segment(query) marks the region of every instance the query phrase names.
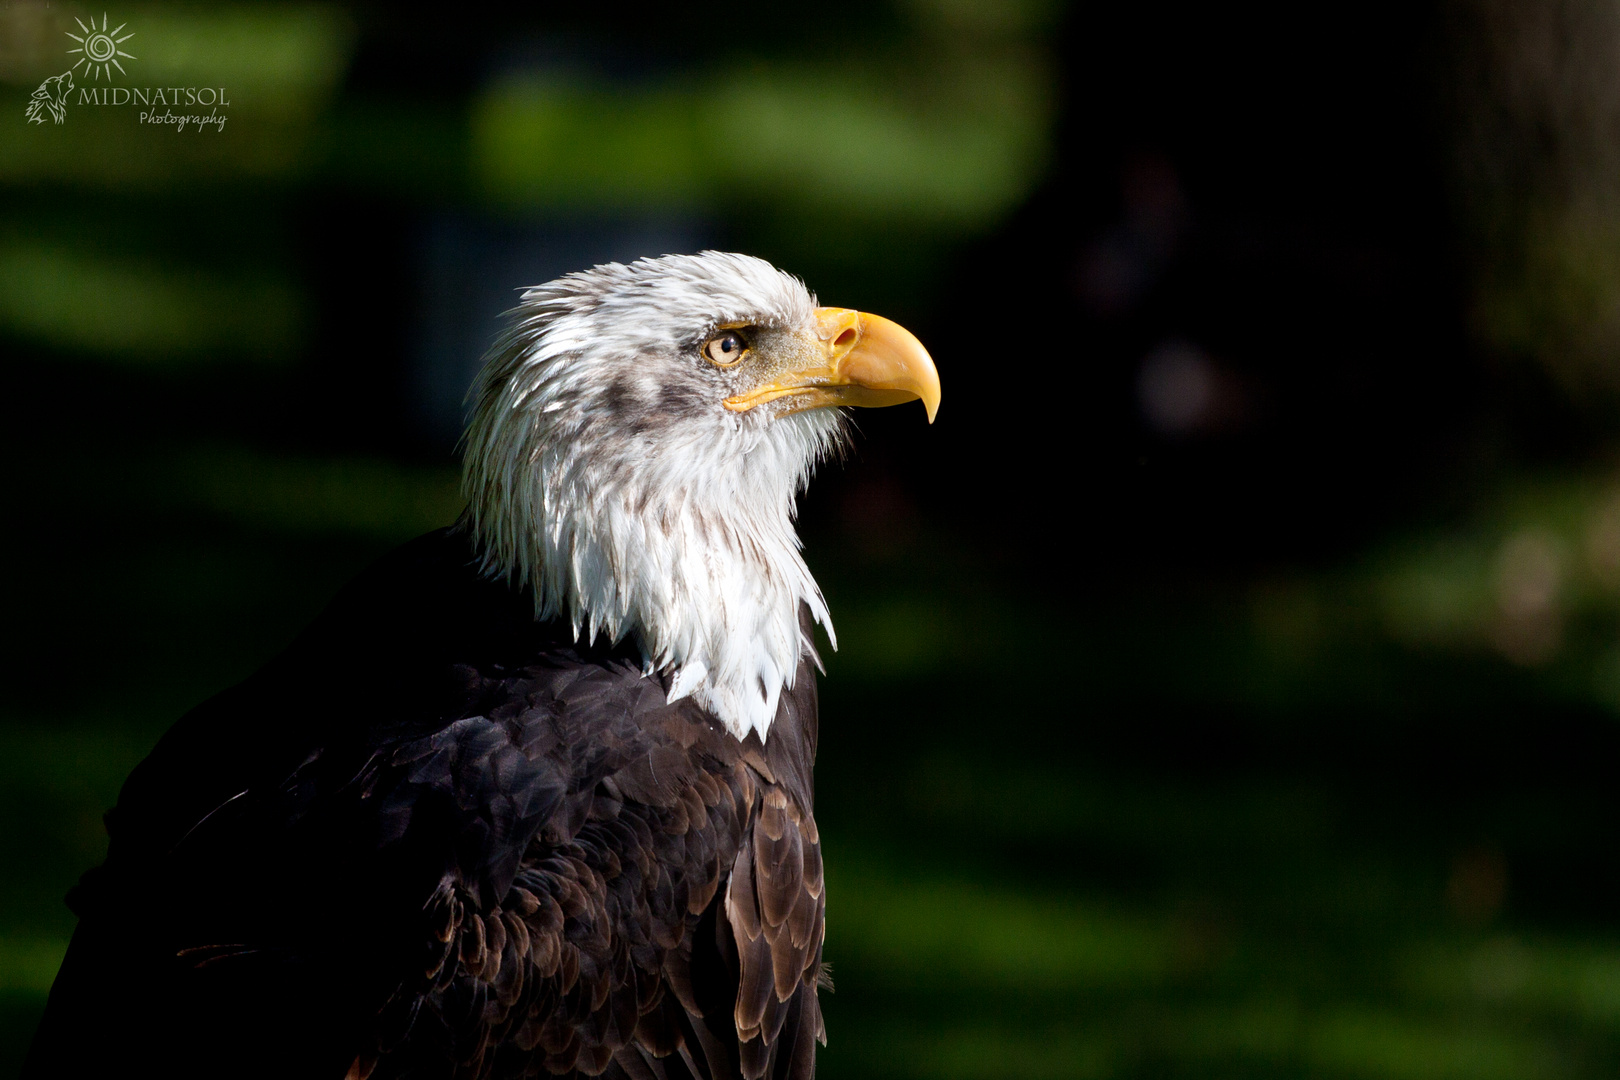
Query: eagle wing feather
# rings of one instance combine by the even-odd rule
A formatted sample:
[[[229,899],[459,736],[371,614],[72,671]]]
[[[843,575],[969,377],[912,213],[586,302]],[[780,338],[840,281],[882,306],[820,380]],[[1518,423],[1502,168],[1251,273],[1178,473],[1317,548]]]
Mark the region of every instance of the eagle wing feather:
[[[534,623],[530,598],[479,577],[462,536],[446,532],[420,541],[359,580],[283,659],[186,717],[132,777],[108,823],[113,839],[107,866],[89,875],[75,898],[82,918],[24,1075],[103,1074],[159,1061],[168,1077],[216,1075],[221,1060],[238,1076],[499,1077],[533,1074],[659,1077],[665,1080],[811,1076],[824,905],[807,765],[814,752],[814,677],[803,671],[766,746],[739,742],[690,699],[668,703],[667,688],[621,649],[577,646],[563,628]]]

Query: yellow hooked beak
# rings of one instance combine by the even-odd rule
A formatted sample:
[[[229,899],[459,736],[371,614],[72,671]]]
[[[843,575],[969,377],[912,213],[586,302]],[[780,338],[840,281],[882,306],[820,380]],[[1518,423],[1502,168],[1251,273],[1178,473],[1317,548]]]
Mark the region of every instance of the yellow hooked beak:
[[[809,348],[770,375],[764,384],[724,400],[726,408],[741,413],[777,398],[791,397],[788,412],[834,406],[882,407],[920,399],[932,424],[940,402],[939,376],[931,357],[916,337],[898,324],[878,316],[847,309],[824,307],[815,310],[816,335]]]

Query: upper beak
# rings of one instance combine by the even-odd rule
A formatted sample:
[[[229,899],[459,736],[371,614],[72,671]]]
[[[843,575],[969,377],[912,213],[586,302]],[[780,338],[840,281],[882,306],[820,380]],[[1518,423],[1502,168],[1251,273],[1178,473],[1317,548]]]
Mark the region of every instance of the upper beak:
[[[778,398],[792,396],[789,412],[829,406],[881,407],[921,399],[932,424],[940,402],[940,378],[930,355],[914,335],[889,319],[848,309],[823,307],[815,310],[816,338],[807,353],[777,372],[767,383],[725,400],[726,407],[739,413]]]

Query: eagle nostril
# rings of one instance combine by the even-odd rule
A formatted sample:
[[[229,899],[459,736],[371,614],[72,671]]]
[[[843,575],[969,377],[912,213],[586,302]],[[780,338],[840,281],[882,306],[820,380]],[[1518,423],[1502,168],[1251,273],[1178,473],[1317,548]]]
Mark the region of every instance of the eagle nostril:
[[[852,326],[843,330],[832,343],[834,351],[841,354],[853,349],[859,336],[858,331]]]

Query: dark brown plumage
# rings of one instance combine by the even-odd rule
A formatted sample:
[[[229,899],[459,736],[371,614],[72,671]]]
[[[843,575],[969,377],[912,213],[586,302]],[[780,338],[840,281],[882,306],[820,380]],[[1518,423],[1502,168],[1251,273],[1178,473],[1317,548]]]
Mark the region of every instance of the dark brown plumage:
[[[188,714],[131,777],[109,818],[110,856],[74,893],[80,923],[25,1070],[26,1077],[116,1075],[149,1066],[168,1076],[499,1077],[585,1074],[639,1078],[809,1076],[822,1026],[817,998],[825,899],[810,779],[816,739],[815,674],[805,664],[762,745],[755,734],[741,743],[689,699],[666,704],[666,686],[627,649],[576,645],[563,627],[534,621],[531,596],[479,576],[466,537],[448,530],[412,543],[354,582],[311,629],[267,669]]]

